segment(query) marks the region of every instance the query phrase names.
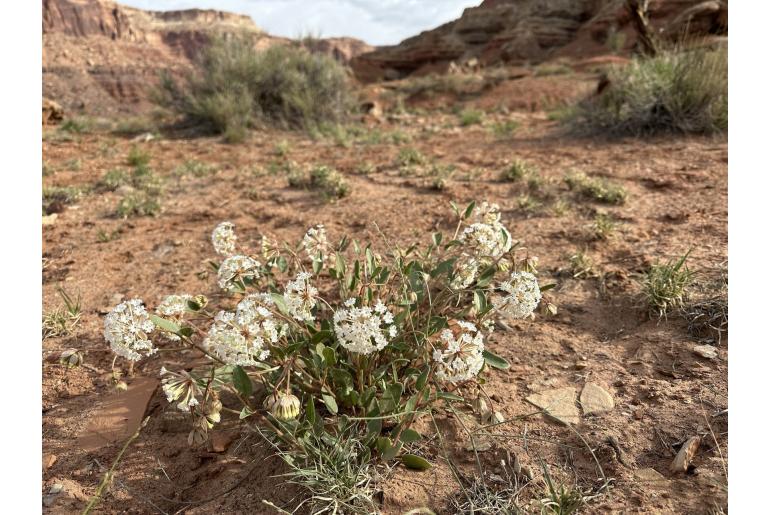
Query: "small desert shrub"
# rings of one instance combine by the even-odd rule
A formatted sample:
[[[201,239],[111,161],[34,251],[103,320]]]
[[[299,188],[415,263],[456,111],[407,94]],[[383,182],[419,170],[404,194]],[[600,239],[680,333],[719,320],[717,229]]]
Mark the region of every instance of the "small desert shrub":
[[[594,269],[594,262],[585,251],[581,250],[577,251],[569,257],[569,271],[573,279],[574,278],[587,278],[595,276]]]
[[[163,180],[151,170],[148,165],[144,164],[135,167],[130,173],[118,169],[109,171],[101,180],[99,184],[101,188],[108,190],[122,190],[120,199],[116,209],[116,214],[122,218],[137,216],[154,216],[161,211],[160,199],[163,189]]]
[[[565,484],[557,484],[551,476],[547,466],[543,463],[544,479],[546,486],[541,502],[542,506],[541,514],[547,515],[570,515],[577,514],[586,502],[586,496],[576,487],[572,487]]]
[[[466,109],[461,111],[458,116],[460,125],[464,127],[472,125],[480,124],[482,121],[484,113],[482,111],[474,109]]]
[[[120,304],[104,317],[104,336],[117,356],[131,363],[144,359],[163,360],[174,370],[162,369],[162,389],[167,400],[190,418],[189,445],[203,447],[217,423],[257,425],[279,449],[291,468],[290,477],[310,490],[314,501],[333,504],[327,512],[347,513],[369,508],[369,479],[372,459],[425,471],[432,463],[410,450],[425,440],[414,421],[439,409],[465,410],[464,416],[475,416],[467,406],[482,394],[479,377],[487,367],[506,369],[510,364],[484,347],[496,319],[530,320],[542,298],[537,276],[524,270],[534,262],[532,256],[518,256],[519,247],[503,224],[499,207],[485,202],[478,206],[472,202],[463,209],[451,204],[456,216],[448,231],[426,235],[423,242],[385,240],[383,252],[370,243],[343,236],[333,241],[321,225],[310,228],[299,243],[276,242],[266,236],[258,249],[244,247],[231,222],[223,222],[215,228],[210,238],[222,261],[215,265],[220,293],[209,299],[200,294],[169,295],[148,310],[138,297]],[[182,363],[189,349],[206,354],[211,360],[188,368]]]
[[[340,199],[350,194],[350,186],[341,173],[331,167],[323,165],[318,165],[307,171],[292,167],[287,176],[288,182],[291,187],[307,188],[319,191],[328,199]]]
[[[128,154],[127,158],[127,162],[130,166],[139,167],[145,167],[149,164],[150,160],[150,156],[148,152],[135,145],[131,149]]]
[[[627,191],[622,187],[603,178],[590,177],[582,172],[575,172],[565,176],[564,181],[570,190],[575,191],[582,196],[601,203],[618,205],[625,203],[628,196]]]
[[[42,196],[42,208],[44,214],[49,214],[55,212],[61,211],[65,205],[69,205],[74,203],[82,196],[83,192],[80,188],[69,186],[66,187],[54,186],[43,187]]]
[[[80,134],[87,133],[93,129],[93,123],[89,119],[80,117],[82,118],[68,118],[62,122],[58,129],[63,132],[69,133]]]
[[[522,210],[527,213],[533,213],[543,206],[541,202],[531,195],[526,194],[518,197],[517,201],[518,207]]]
[[[161,209],[159,198],[155,195],[143,190],[133,190],[124,194],[120,200],[116,209],[116,214],[122,218],[127,218],[137,216],[153,216],[159,213]]]
[[[399,167],[408,167],[414,165],[422,165],[427,162],[427,158],[418,150],[412,147],[405,147],[400,150],[397,157],[397,163]]]
[[[81,308],[81,297],[78,295],[77,299],[73,299],[64,289],[59,288],[59,294],[65,306],[57,308],[50,312],[44,314],[42,326],[43,332],[43,338],[65,336],[71,334],[79,323],[82,311]]]
[[[454,174],[455,170],[453,165],[445,166],[434,164],[429,171],[429,176],[431,177],[429,187],[434,190],[438,191],[442,191],[446,189]]]
[[[278,157],[287,157],[291,148],[290,144],[285,138],[277,143],[274,147],[273,153]]]
[[[613,68],[609,74],[610,85],[602,94],[588,99],[581,103],[569,119],[569,123],[577,130],[612,135],[635,135],[676,132],[691,133],[713,133],[727,130],[728,120],[728,64],[726,47],[715,50],[701,49],[681,50],[664,52],[655,57],[638,57],[625,67]]]
[[[677,260],[672,260],[666,263],[658,263],[651,266],[644,277],[642,283],[644,296],[651,315],[656,315],[660,317],[666,317],[671,310],[681,308],[684,304],[688,297],[688,288],[693,281],[694,273],[688,269],[685,263],[690,251]]]
[[[516,182],[526,177],[536,174],[534,167],[524,160],[519,159],[515,159],[512,163],[503,170],[500,175],[501,180],[512,182]]]
[[[205,126],[217,133],[223,134],[232,141],[243,140],[249,128],[266,124],[287,128],[311,128],[322,124],[339,122],[346,114],[351,104],[348,80],[342,66],[328,56],[313,54],[296,46],[275,45],[263,51],[257,51],[249,40],[236,38],[225,40],[220,38],[213,41],[202,53],[198,74],[189,75],[181,88],[169,75],[164,76],[154,96],[157,103],[182,115],[192,122]]]
[[[186,160],[186,161],[174,169],[174,175],[183,176],[191,175],[198,178],[208,176],[216,172],[216,166],[195,160]]]
[[[108,171],[104,175],[97,183],[97,189],[105,191],[115,191],[121,186],[126,185],[131,183],[131,174],[125,169],[116,168]]]
[[[520,124],[517,120],[507,120],[502,122],[497,122],[492,125],[490,130],[494,134],[497,139],[507,139],[512,137],[517,129],[519,128]]]
[[[591,226],[591,233],[594,238],[598,240],[608,240],[613,236],[618,224],[616,220],[608,213],[600,212],[595,215],[594,220]]]

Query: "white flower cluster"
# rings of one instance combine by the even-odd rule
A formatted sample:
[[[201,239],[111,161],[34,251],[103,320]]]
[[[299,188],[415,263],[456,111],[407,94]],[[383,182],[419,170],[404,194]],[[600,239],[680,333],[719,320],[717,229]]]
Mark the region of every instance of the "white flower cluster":
[[[164,299],[157,308],[157,313],[165,318],[169,319],[177,323],[181,322],[182,317],[188,311],[187,302],[192,300],[192,296],[188,294],[183,294],[179,295],[173,294],[165,297]],[[180,337],[175,334],[166,332],[164,335],[171,340],[175,341],[179,341]]]
[[[239,302],[236,308],[236,324],[245,331],[250,338],[259,340],[261,345],[265,345],[268,343],[277,343],[279,338],[285,330],[285,326],[276,324],[273,314],[269,308],[275,305],[269,294],[258,293],[249,295]]]
[[[310,284],[311,274],[304,272],[300,272],[293,281],[289,282],[286,286],[284,294],[284,299],[290,315],[295,319],[299,321],[311,322],[315,320],[311,310],[315,307],[318,292],[316,288]]]
[[[501,220],[500,208],[498,204],[484,201],[474,209],[473,215],[479,222],[491,225],[499,224]]]
[[[315,227],[311,227],[303,237],[302,244],[304,249],[313,262],[323,262],[327,260],[330,254],[330,246],[327,237],[326,231],[323,225],[321,223]]]
[[[512,239],[510,234],[500,221],[501,217],[499,206],[485,201],[474,210],[474,217],[476,222],[465,228],[459,239],[477,258],[489,258],[496,259],[512,248]]]
[[[483,335],[474,324],[463,321],[459,321],[450,324],[450,328],[444,329],[439,336],[440,341],[433,353],[433,359],[437,365],[436,376],[439,380],[454,383],[458,383],[470,380],[476,377],[484,363],[483,353],[484,349]]]
[[[477,260],[475,258],[468,256],[462,256],[458,260],[455,266],[455,274],[450,284],[451,288],[456,289],[464,289],[471,285],[475,279],[478,272],[479,265]]]
[[[162,367],[160,372],[162,389],[169,403],[177,401],[177,408],[182,411],[189,412],[191,407],[200,405],[197,396],[202,396],[202,391],[196,380],[187,372],[183,371],[179,373],[169,371]]]
[[[212,231],[211,240],[216,253],[225,256],[230,256],[235,254],[237,237],[234,231],[234,224],[227,222],[222,222]]]
[[[104,336],[114,353],[132,361],[138,361],[143,355],[148,356],[157,352],[148,336],[155,328],[143,304],[141,299],[134,299],[118,304],[105,318],[104,325]]]
[[[272,342],[272,335],[265,333],[263,325],[265,321],[258,325],[260,329],[259,334],[250,334],[237,324],[238,313],[220,311],[216,316],[203,345],[227,365],[251,366],[266,359],[269,355],[269,350],[264,349],[266,335]]]
[[[236,285],[236,281],[242,281],[246,279],[258,279],[260,263],[251,257],[243,255],[234,255],[225,259],[220,266],[218,273],[218,283],[221,288],[227,290],[231,289]]]
[[[496,310],[502,314],[514,319],[521,319],[529,317],[536,309],[541,299],[541,294],[536,277],[530,272],[512,272],[509,279],[498,284],[497,288],[507,295],[497,295],[492,298],[492,303]]]
[[[336,311],[333,318],[335,334],[341,345],[351,352],[366,354],[381,350],[388,344],[388,338],[396,337],[397,331],[393,315],[381,301],[377,301],[374,308],[366,306],[355,308],[355,299],[350,299],[345,303],[346,308]]]

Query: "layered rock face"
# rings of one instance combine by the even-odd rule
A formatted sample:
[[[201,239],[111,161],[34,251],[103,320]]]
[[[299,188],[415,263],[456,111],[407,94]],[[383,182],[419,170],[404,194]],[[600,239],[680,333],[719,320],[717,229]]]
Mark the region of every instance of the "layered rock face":
[[[235,35],[252,39],[256,48],[265,48],[274,44],[288,44],[290,40],[269,35],[258,28],[248,16],[212,10],[193,9],[178,11],[146,11],[120,5],[109,0],[43,0],[43,95],[60,103],[66,111],[79,111],[97,115],[136,112],[150,108],[149,95],[162,69],[178,76],[191,69],[193,60],[214,35]],[[359,53],[369,51],[374,48],[353,38],[328,38],[314,41],[311,50],[330,55],[344,63]]]
[[[405,40],[398,45],[382,48],[353,58],[351,65],[357,77],[364,81],[402,78],[413,73],[421,74],[447,71],[451,62],[462,63],[476,59],[483,65],[502,63],[520,64],[562,57],[588,58],[613,51],[622,52],[630,50],[637,43],[624,2],[615,0],[485,0],[477,7],[466,9],[459,19]],[[678,35],[687,26],[690,36],[727,33],[727,0],[652,0],[649,5],[650,24],[658,33],[671,36]]]

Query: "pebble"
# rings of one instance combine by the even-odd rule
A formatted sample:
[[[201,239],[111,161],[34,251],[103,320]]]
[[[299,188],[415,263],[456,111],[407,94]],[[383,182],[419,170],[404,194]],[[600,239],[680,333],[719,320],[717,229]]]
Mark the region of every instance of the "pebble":
[[[693,353],[701,357],[708,359],[714,359],[718,357],[718,355],[716,347],[709,345],[705,344],[703,345],[697,345],[692,348]]]
[[[530,395],[525,399],[530,403],[544,410],[547,415],[561,423],[567,425],[577,425],[580,421],[580,415],[577,407],[575,403],[576,397],[576,390],[572,387],[566,387],[557,389],[544,391]]]
[[[613,397],[605,389],[591,382],[585,384],[580,397],[580,402],[585,415],[600,414],[609,412],[613,410],[615,405]]]

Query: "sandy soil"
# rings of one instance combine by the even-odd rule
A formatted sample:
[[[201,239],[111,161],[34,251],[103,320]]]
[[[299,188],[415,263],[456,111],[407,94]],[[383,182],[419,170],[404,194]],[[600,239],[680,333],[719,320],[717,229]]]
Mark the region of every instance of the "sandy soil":
[[[65,492],[49,498],[48,514],[80,512],[131,431],[129,419],[151,418],[120,464],[113,485],[99,508],[99,513],[272,513],[262,499],[290,509],[302,493],[275,476],[285,470],[252,430],[225,416],[215,448],[190,449],[186,441],[187,425],[146,378],[157,378],[161,363],[157,358],[140,362],[125,394],[115,393],[110,378],[112,355],[101,335],[103,315],[122,298],[141,297],[152,307],[168,292],[216,293],[208,267],[210,230],[222,219],[235,222],[240,238],[256,247],[262,233],[296,241],[311,224],[324,223],[333,239],[345,234],[361,239],[377,239],[374,222],[390,237],[409,242],[436,228],[448,229],[452,224],[449,201],[491,200],[501,205],[511,233],[539,258],[541,281],[558,283],[550,296],[560,309],[557,317],[524,322],[494,333],[488,346],[513,364],[508,371],[490,371],[486,389],[508,421],[479,455],[487,473],[498,473],[500,459],[510,453],[533,472],[535,480],[521,492],[522,505],[542,497],[542,460],[560,480],[590,491],[610,477],[613,485],[587,504],[585,513],[720,513],[727,505],[727,415],[727,345],[723,337],[714,360],[695,355],[691,348],[699,343],[682,319],[650,320],[639,298],[639,276],[651,263],[676,257],[693,248],[689,262],[704,289],[719,276],[727,261],[727,138],[675,137],[605,141],[566,137],[544,112],[487,113],[484,124],[460,128],[454,115],[437,112],[403,116],[376,125],[381,132],[399,130],[413,138],[410,143],[341,145],[292,133],[262,132],[243,144],[227,145],[214,138],[158,139],[143,143],[106,135],[77,135],[73,141],[44,141],[45,185],[93,186],[110,168],[126,167],[126,156],[134,144],[151,155],[151,167],[167,180],[160,216],[120,220],[113,215],[118,193],[88,193],[43,227],[43,310],[59,306],[58,285],[82,296],[83,318],[74,335],[43,340],[43,494],[58,482]],[[425,473],[396,468],[382,484],[382,511],[395,514],[426,505],[438,513],[452,513],[446,499],[459,491],[436,440],[422,450],[436,466]],[[588,381],[611,393],[616,407],[606,415],[584,416],[574,430],[547,419],[524,399],[534,392],[572,386],[579,392]],[[331,204],[314,192],[289,188],[285,175],[268,173],[271,163],[288,159],[303,164],[328,164],[342,171],[352,187],[350,196]],[[612,179],[630,194],[624,206],[604,206],[577,196],[563,184],[563,175],[575,170]],[[415,171],[405,177],[395,162],[400,148],[412,146],[440,165],[454,165],[456,170],[441,192],[431,188],[432,179]],[[515,157],[535,165],[545,180],[538,208],[523,210],[518,199],[528,191],[526,182],[501,182],[499,172]],[[469,440],[453,415],[442,411],[438,416],[450,453],[470,479],[476,471],[475,453],[465,450]],[[704,438],[687,474],[671,474],[668,467],[681,443],[696,434]],[[610,213],[621,223],[610,240],[593,240],[588,227],[599,209]],[[88,367],[68,371],[44,360],[72,346],[83,351]],[[569,256],[582,249],[594,260],[595,277],[574,279],[569,272]],[[176,167],[191,159],[212,165],[217,171],[202,177],[173,175]],[[488,127],[505,116],[522,122],[512,138],[498,139]],[[652,467],[664,477],[658,481],[640,480],[639,471]],[[284,138],[289,144],[288,157],[275,156],[275,145]],[[115,409],[115,398],[133,393],[133,401]],[[371,174],[359,174],[362,163],[371,163]],[[99,427],[113,427],[115,434],[100,432]]]

